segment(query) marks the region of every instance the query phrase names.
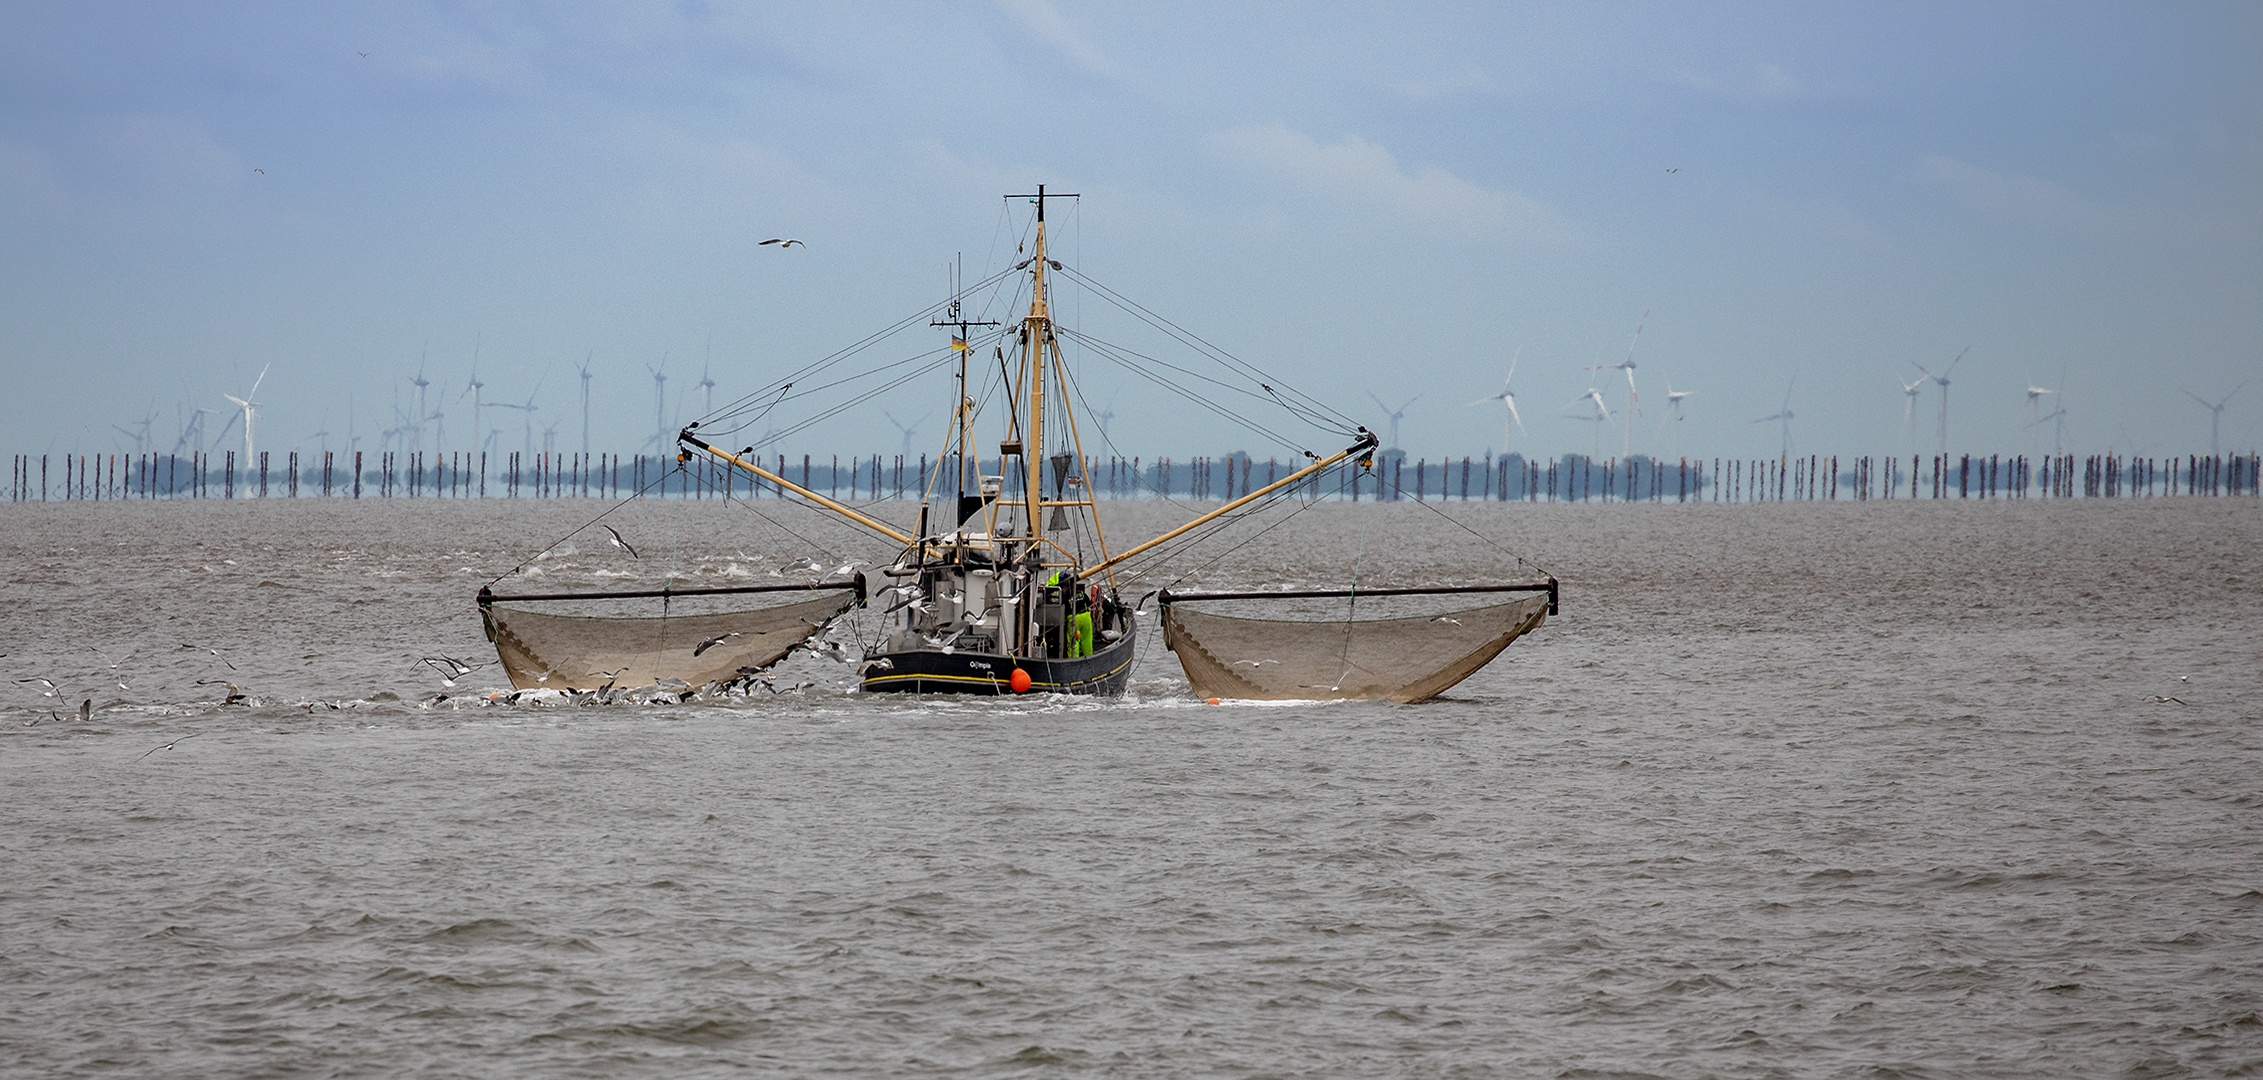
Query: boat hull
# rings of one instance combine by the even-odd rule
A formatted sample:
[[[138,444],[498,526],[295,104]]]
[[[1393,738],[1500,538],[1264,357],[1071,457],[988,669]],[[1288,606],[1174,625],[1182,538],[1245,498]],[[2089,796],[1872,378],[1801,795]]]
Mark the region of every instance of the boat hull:
[[[1125,692],[1133,659],[1135,633],[1129,632],[1090,657],[1047,659],[959,651],[947,654],[932,649],[887,653],[869,658],[861,686],[865,692],[954,694],[1012,696],[1011,675],[1016,668],[1027,672],[1031,681],[1028,693],[1054,693],[1120,696]]]

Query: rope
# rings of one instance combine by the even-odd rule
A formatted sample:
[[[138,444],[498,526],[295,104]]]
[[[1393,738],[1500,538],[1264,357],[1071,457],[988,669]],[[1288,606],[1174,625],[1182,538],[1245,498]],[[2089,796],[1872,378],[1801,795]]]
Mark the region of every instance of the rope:
[[[487,581],[485,585],[490,586],[506,577],[514,575],[573,536],[602,520],[630,502],[642,497],[654,487],[663,484],[670,474],[669,470],[659,470],[659,475],[653,480],[592,518],[551,542],[509,570]]]

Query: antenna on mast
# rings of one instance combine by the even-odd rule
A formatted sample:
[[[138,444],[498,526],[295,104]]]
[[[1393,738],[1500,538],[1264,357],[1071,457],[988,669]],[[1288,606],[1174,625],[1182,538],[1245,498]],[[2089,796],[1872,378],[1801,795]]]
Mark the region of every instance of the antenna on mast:
[[[931,327],[956,327],[951,346],[958,354],[958,402],[954,412],[954,427],[959,456],[956,472],[957,499],[954,528],[963,523],[983,502],[981,496],[967,495],[967,470],[971,463],[968,445],[971,402],[967,393],[967,354],[970,348],[969,331],[973,326],[995,327],[1001,324],[995,321],[970,320],[964,317],[961,299],[963,280],[963,252],[953,273],[952,296],[943,318],[931,319]]]

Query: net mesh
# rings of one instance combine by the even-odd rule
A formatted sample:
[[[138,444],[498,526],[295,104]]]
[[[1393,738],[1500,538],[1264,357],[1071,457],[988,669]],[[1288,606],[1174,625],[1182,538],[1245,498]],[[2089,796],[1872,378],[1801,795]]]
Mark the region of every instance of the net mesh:
[[[1164,644],[1176,654],[1198,697],[1270,700],[1385,699],[1405,703],[1426,701],[1470,676],[1517,638],[1545,621],[1548,598],[1537,596],[1439,615],[1336,622],[1242,618],[1192,610],[1178,603],[1163,608]]]
[[[609,684],[621,687],[644,686],[672,677],[700,687],[770,666],[857,602],[853,593],[845,592],[796,603],[728,613],[654,617],[599,617],[547,614],[490,605],[483,609],[487,629],[514,688],[592,689]]]

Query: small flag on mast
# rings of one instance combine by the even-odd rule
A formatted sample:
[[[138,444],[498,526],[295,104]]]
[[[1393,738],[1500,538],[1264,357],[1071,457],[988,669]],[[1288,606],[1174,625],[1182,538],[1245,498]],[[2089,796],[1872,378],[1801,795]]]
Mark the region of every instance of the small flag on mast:
[[[954,336],[951,340],[951,346],[954,350],[961,351],[966,351],[969,347],[967,342],[963,337]]]

